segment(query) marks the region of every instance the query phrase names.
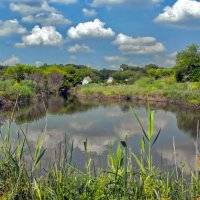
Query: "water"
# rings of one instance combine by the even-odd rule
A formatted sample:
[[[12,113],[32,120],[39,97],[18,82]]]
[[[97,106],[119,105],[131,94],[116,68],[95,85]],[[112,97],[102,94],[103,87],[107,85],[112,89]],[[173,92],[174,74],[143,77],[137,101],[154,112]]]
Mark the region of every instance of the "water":
[[[73,163],[83,169],[86,157],[84,151],[84,147],[83,143],[87,137],[89,143],[89,147],[95,161],[99,165],[104,166],[107,159],[109,145],[112,144],[114,148],[119,141],[124,140],[127,134],[128,140],[128,145],[134,152],[139,153],[140,146],[140,142],[143,136],[141,130],[132,113],[130,107],[133,106],[145,128],[147,125],[147,112],[146,105],[142,104],[127,102],[112,102],[77,100],[79,99],[70,96],[66,101],[60,97],[52,97],[44,102],[41,100],[35,104],[17,109],[14,114],[14,119],[11,128],[13,138],[17,138],[17,133],[23,131],[27,133],[27,137],[33,149],[37,141],[38,135],[43,132],[47,120],[47,128],[43,146],[47,151],[45,158],[46,166],[50,162],[56,162],[57,157],[62,157],[63,153],[60,149],[66,146],[69,153],[72,140],[74,145]],[[155,112],[155,134],[161,127],[161,133],[153,149],[153,160],[156,165],[174,165],[174,155],[172,142],[174,136],[176,147],[176,158],[179,166],[186,162],[188,170],[195,167],[195,144],[197,132],[197,123],[200,118],[200,111],[187,109],[173,105],[156,104],[150,106]],[[10,110],[0,112],[0,117],[2,125],[2,132],[6,133],[7,127],[7,121],[11,114]],[[47,116],[44,104],[46,105],[47,110]]]

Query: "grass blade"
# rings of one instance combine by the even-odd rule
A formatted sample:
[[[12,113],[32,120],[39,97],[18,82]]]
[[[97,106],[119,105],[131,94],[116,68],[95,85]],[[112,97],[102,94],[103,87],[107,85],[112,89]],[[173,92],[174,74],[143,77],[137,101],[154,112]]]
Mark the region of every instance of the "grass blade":
[[[133,108],[132,107],[132,112],[136,119],[142,130],[144,135],[149,142],[149,139],[146,133],[140,120],[137,114]]]

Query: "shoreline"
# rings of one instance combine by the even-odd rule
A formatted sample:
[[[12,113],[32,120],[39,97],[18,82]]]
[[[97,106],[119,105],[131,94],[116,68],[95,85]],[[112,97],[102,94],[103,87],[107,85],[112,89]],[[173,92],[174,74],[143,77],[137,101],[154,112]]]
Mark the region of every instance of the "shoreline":
[[[77,93],[70,93],[76,96],[80,99],[94,100],[98,100],[117,101],[127,101],[141,103],[139,102],[146,103],[147,101],[147,96],[145,95],[134,95],[130,96],[122,95],[107,95],[109,96],[104,95],[92,94],[87,95],[83,94],[80,94],[76,92]],[[149,103],[154,105],[158,104],[169,105],[171,104],[179,106],[185,108],[196,109],[200,109],[200,103],[191,103],[183,101],[175,100],[171,100],[166,98],[166,97],[158,95],[148,95],[148,101],[151,102]]]
[[[123,102],[123,101],[127,102],[146,103],[147,101],[147,96],[145,95],[120,95],[107,95],[95,93],[93,94],[84,94],[82,93],[80,94],[79,90],[71,90],[70,92],[69,90],[69,95],[73,95],[77,97],[78,99],[83,100],[92,100],[99,101],[103,100],[108,101],[112,101]],[[159,95],[148,95],[148,100],[150,104],[155,105],[159,104],[160,105],[166,105],[164,106],[171,105],[176,105],[184,108],[195,109],[200,109],[200,103],[190,103],[185,101],[175,100],[171,100],[163,96]],[[4,98],[0,98],[0,110],[4,110],[9,109],[15,105],[16,101],[14,101]],[[28,102],[23,100],[18,102],[18,105],[27,105],[31,104],[32,100],[28,100]],[[38,95],[37,98],[41,98],[41,95]],[[35,97],[33,101],[34,102],[35,101]],[[51,95],[49,96],[53,96],[55,95]]]

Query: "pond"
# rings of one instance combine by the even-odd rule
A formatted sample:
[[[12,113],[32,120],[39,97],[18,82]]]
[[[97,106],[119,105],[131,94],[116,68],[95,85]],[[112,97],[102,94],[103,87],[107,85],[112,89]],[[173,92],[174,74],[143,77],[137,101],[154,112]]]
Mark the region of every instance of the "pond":
[[[132,113],[131,107],[135,109],[144,127],[147,127],[147,109],[145,103],[133,102],[118,102],[86,100],[81,100],[74,97],[69,97],[66,99],[59,97],[51,97],[47,99],[39,101],[31,105],[24,107],[16,108],[13,117],[13,121],[11,125],[12,138],[16,139],[19,131],[21,135],[22,130],[26,133],[29,142],[32,149],[36,145],[38,137],[44,130],[47,125],[43,147],[48,149],[45,155],[44,167],[49,165],[49,162],[58,162],[58,158],[62,157],[66,152],[69,153],[73,141],[73,163],[83,170],[86,157],[84,150],[84,141],[88,138],[88,147],[92,154],[94,160],[97,165],[104,166],[106,162],[110,143],[115,148],[119,141],[124,140],[128,136],[128,145],[136,154],[140,153],[140,142],[143,136],[142,131]],[[176,159],[179,166],[186,162],[188,170],[195,167],[195,153],[196,155],[195,145],[197,134],[197,125],[200,118],[200,110],[195,110],[187,109],[174,105],[160,104],[158,103],[151,105],[151,109],[155,110],[155,134],[161,129],[161,133],[153,149],[153,158],[155,165],[161,165],[170,166],[174,165],[173,136],[175,140]],[[2,110],[0,114],[0,118],[2,133],[5,133],[8,128],[8,120],[12,114],[12,110]]]

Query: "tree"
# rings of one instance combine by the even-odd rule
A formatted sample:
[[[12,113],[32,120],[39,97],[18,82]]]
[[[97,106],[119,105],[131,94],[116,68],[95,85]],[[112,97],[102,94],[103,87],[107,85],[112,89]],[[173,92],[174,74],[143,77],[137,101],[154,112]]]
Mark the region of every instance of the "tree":
[[[198,45],[194,44],[192,44],[182,51],[177,54],[176,61],[175,69],[176,73],[176,79],[178,82],[191,81],[200,81],[200,77],[197,75],[200,74],[200,49]]]
[[[146,70],[151,69],[159,69],[159,67],[155,64],[146,64],[148,65],[144,65],[146,66],[144,67]]]
[[[103,69],[99,71],[100,75],[99,75],[101,80],[105,81],[106,80],[111,76],[112,76],[112,73],[116,72],[116,71],[108,69]]]

